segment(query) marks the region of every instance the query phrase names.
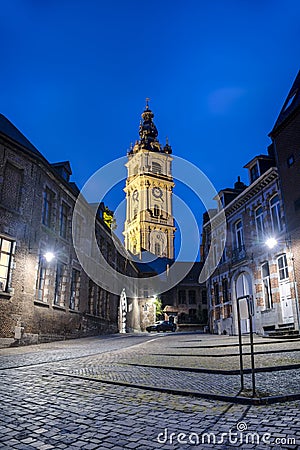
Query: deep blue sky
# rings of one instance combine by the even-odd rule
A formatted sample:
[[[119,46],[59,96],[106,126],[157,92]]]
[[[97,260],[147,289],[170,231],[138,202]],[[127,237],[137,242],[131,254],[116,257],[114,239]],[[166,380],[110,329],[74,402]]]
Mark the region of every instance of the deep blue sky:
[[[233,185],[238,175],[247,183],[247,172],[242,168],[255,154],[264,153],[270,141],[267,135],[274,123],[285,98],[300,67],[300,2],[296,0],[279,1],[275,0],[198,1],[158,0],[151,1],[31,0],[1,0],[1,34],[0,109],[51,162],[70,159],[73,172],[73,179],[81,187],[96,170],[113,159],[124,156],[131,142],[138,138],[138,127],[141,113],[145,105],[145,98],[149,96],[161,142],[168,136],[175,154],[192,162],[202,169],[218,189]],[[120,188],[120,200],[124,197]],[[196,215],[201,210],[196,206]]]

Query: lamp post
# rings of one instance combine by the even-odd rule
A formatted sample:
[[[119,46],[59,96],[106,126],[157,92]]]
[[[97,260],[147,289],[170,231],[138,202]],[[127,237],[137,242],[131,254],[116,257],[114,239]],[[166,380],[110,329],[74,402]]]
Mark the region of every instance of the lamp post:
[[[265,243],[268,247],[269,249],[273,249],[277,244],[278,243],[276,239],[273,237],[271,237],[267,239]]]
[[[49,263],[50,262],[55,258],[55,254],[53,252],[49,251],[45,253],[44,256],[45,260]]]

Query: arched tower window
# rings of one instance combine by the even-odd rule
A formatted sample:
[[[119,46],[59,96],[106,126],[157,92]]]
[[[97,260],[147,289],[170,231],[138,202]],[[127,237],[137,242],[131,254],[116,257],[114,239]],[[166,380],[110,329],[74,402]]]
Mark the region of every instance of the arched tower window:
[[[160,209],[158,205],[156,203],[154,206],[154,216],[157,217],[160,215]]]
[[[152,162],[152,172],[156,174],[161,174],[162,170],[161,166],[160,164],[156,162]]]

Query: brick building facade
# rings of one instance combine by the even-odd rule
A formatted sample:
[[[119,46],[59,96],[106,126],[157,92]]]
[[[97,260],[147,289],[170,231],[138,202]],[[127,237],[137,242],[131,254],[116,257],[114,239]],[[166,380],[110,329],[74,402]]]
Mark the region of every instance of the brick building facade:
[[[269,335],[288,331],[293,333],[299,331],[293,258],[287,237],[287,232],[284,218],[283,201],[279,185],[279,178],[271,145],[268,155],[260,155],[254,158],[246,165],[249,175],[249,187],[238,180],[234,187],[221,190],[217,196],[218,208],[214,211],[204,215],[203,234],[203,247],[204,259],[210,258],[211,274],[207,281],[207,288],[209,303],[209,322],[211,332],[221,334],[238,334],[237,302],[244,296],[249,295],[253,305],[254,315],[252,319],[253,328],[258,334]],[[250,320],[244,317],[241,321],[241,328],[244,333],[250,331]],[[221,214],[225,215],[225,221],[220,221]]]
[[[278,169],[279,171],[281,188],[284,201],[284,208],[287,231],[287,237],[291,246],[297,284],[298,312],[300,293],[299,285],[300,279],[300,70],[295,80],[277,119],[270,136],[273,142]]]
[[[82,269],[75,252],[72,239],[72,214],[79,191],[75,183],[70,182],[71,168],[68,162],[50,164],[36,148],[4,116],[0,115],[0,338],[8,340],[6,344],[38,342],[49,340],[98,334],[118,331],[120,296],[110,292],[109,285],[106,290],[96,284]],[[98,244],[108,263],[122,273],[138,277],[138,269],[126,256],[126,252],[118,252],[114,243],[117,239],[106,224],[100,207],[96,222],[96,231]],[[140,329],[140,314],[136,299],[128,298],[127,329]],[[55,256],[51,262],[45,255],[50,252]]]

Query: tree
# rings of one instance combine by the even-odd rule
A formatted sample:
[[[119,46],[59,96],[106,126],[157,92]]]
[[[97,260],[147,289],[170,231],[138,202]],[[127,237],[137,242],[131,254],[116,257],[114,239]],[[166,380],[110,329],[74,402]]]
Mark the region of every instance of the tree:
[[[160,320],[163,319],[162,300],[158,297],[156,297],[154,301],[154,304],[156,308],[156,320]]]

